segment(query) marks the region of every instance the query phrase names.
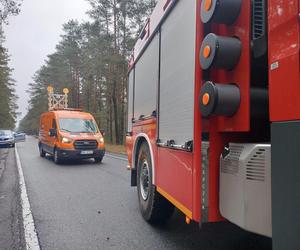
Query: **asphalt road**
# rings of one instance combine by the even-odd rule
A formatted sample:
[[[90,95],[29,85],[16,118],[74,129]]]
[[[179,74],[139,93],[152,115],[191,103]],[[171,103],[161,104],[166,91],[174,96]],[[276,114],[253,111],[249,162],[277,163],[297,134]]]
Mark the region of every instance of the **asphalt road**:
[[[23,228],[21,211],[20,200],[20,194],[18,178],[17,170],[15,162],[15,154],[14,149],[4,148],[0,148],[0,249],[3,250],[20,249],[24,249],[25,243],[23,235]]]
[[[197,224],[186,225],[184,216],[178,210],[167,225],[158,227],[149,226],[142,218],[139,212],[136,189],[130,187],[130,172],[126,170],[127,161],[106,155],[102,164],[96,164],[92,161],[72,162],[62,165],[55,165],[50,157],[44,159],[39,157],[36,138],[28,137],[26,142],[17,145],[24,173],[28,194],[40,244],[42,249],[127,249],[202,249],[206,250],[219,249],[271,249],[271,240],[248,233],[229,223],[222,223],[206,225],[200,230]]]

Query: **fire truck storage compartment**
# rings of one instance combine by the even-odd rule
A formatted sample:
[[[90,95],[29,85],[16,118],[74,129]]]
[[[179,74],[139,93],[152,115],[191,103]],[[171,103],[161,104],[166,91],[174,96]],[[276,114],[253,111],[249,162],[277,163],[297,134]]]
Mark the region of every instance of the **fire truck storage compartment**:
[[[128,117],[127,132],[132,132],[132,121],[134,109],[133,111],[134,92],[134,69],[130,71],[128,78]]]
[[[134,103],[134,116],[135,120],[150,116],[156,111],[157,89],[158,82],[159,62],[159,35],[157,34],[153,39],[147,48],[138,61],[135,66],[135,70]]]
[[[248,231],[271,237],[272,235],[271,186],[271,144],[230,143],[228,148],[225,148],[220,160],[220,209],[222,216],[235,224]]]
[[[160,88],[159,111],[159,139],[162,144],[172,141],[177,145],[183,145],[187,142],[193,140],[193,125],[194,103],[194,85],[195,63],[195,58],[196,4],[197,1],[178,1],[175,7],[162,25],[161,30],[161,57],[160,62],[161,66],[160,70]]]

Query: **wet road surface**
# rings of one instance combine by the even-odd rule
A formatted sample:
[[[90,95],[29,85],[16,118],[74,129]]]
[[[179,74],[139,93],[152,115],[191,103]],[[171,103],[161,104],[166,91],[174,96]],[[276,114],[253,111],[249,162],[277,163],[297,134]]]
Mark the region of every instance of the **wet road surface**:
[[[37,140],[32,137],[27,137],[27,141],[21,143],[17,146],[21,161],[32,211],[34,218],[40,244],[42,249],[137,249],[201,249],[208,250],[227,249],[231,250],[238,249],[271,249],[271,240],[263,237],[248,233],[229,223],[221,223],[206,225],[200,230],[197,224],[186,225],[184,216],[178,210],[166,226],[154,227],[146,223],[140,215],[137,196],[135,188],[130,187],[130,172],[126,170],[127,161],[120,156],[116,157],[105,156],[102,164],[96,164],[91,160],[70,162],[60,165],[55,165],[50,157],[40,158],[37,146]]]

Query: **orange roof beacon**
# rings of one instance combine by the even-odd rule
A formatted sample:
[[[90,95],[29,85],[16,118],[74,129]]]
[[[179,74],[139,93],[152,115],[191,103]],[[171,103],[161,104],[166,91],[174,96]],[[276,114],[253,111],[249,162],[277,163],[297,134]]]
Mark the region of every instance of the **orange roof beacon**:
[[[54,161],[58,165],[62,160],[73,159],[83,159],[94,158],[96,162],[101,162],[105,153],[105,149],[104,138],[97,125],[93,116],[89,113],[74,109],[70,109],[52,104],[56,102],[52,100],[54,95],[52,88],[49,92],[49,111],[42,114],[40,118],[39,139],[38,144],[41,157],[45,157],[46,153],[53,155]],[[67,95],[64,90],[65,95],[60,95],[64,97]],[[67,103],[66,98],[63,102]]]

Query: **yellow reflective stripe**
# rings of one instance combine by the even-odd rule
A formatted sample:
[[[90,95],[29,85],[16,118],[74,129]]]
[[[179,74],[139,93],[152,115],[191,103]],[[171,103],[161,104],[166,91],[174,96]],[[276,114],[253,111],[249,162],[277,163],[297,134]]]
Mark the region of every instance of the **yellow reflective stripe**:
[[[173,204],[180,210],[188,217],[191,219],[192,219],[192,212],[188,209],[182,204],[166,192],[164,190],[157,186],[157,188],[156,186],[157,192],[158,192]]]

